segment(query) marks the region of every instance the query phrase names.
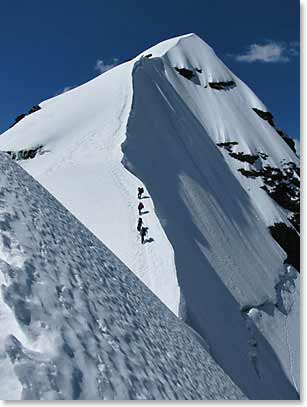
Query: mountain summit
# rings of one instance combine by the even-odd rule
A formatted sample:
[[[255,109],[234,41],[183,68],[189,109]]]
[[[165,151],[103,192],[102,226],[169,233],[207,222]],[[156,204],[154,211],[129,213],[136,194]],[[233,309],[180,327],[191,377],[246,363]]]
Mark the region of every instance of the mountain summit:
[[[292,399],[297,397],[299,385],[299,161],[293,141],[275,124],[273,115],[249,88],[227,68],[211,48],[195,34],[187,34],[161,43],[79,87],[41,103],[0,137],[0,148],[15,160],[53,195],[151,289],[168,308],[198,332],[206,343],[212,356],[248,398],[256,399]],[[149,233],[143,246],[136,230],[138,215],[137,189],[140,185],[145,188],[142,219]]]

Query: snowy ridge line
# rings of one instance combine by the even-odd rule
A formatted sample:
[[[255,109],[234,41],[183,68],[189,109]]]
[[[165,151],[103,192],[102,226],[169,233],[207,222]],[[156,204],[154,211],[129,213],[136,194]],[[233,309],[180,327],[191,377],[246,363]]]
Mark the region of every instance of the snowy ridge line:
[[[298,384],[298,350],[296,337],[299,324],[297,302],[299,279],[294,282],[295,290],[290,289],[287,301],[295,304],[287,316],[279,311],[261,314],[253,332],[258,344],[256,369],[251,358],[250,335],[240,309],[252,304],[277,303],[275,285],[280,281],[279,271],[284,268],[285,253],[272,237],[267,227],[285,221],[288,213],[262,189],[260,179],[252,182],[237,170],[242,166],[239,153],[252,156],[260,151],[264,154],[257,163],[257,171],[263,165],[262,158],[267,156],[269,165],[279,168],[282,160],[296,164],[298,159],[271,125],[256,114],[254,108],[260,109],[267,116],[266,108],[253,92],[229,70],[206,43],[194,34],[176,38],[154,46],[140,56],[111,70],[78,88],[43,103],[41,109],[20,122],[0,138],[0,149],[6,151],[22,150],[26,145],[44,145],[48,153],[20,161],[21,165],[43,185],[130,268],[173,312],[177,313],[180,301],[179,283],[185,310],[185,319],[204,338],[216,360],[250,399],[298,398],[292,376]],[[136,230],[136,192],[141,180],[151,198],[144,201],[148,212],[144,217],[154,241],[141,247]],[[235,141],[239,144],[234,149],[237,160],[220,151],[216,143]],[[285,317],[289,326],[289,344],[286,343]],[[223,90],[224,85],[232,81],[237,85]],[[249,163],[244,163],[245,171],[251,170]],[[292,361],[288,362],[290,348]],[[207,86],[214,81],[215,87]]]
[[[182,317],[184,314],[184,301],[180,292],[180,288],[178,284],[175,267],[173,249],[165,233],[161,222],[156,213],[154,203],[149,195],[148,197],[151,202],[151,208],[150,208],[155,215],[155,222],[158,226],[163,236],[169,246],[169,250],[172,251],[171,260],[171,269],[165,270],[170,276],[169,282],[172,284],[172,290],[173,294],[169,298],[169,292],[164,294],[162,293],[161,288],[160,276],[155,273],[154,266],[158,268],[162,265],[160,261],[154,261],[161,255],[151,252],[148,256],[148,251],[142,252],[142,248],[137,250],[137,255],[140,259],[145,258],[146,264],[147,276],[143,275],[144,280],[149,288],[150,288],[155,292],[160,294],[160,298],[176,316]],[[126,110],[126,116],[124,120],[119,120],[119,125],[118,130],[113,133],[123,133],[120,144],[118,145],[119,151],[120,163],[124,172],[135,178],[134,183],[136,185],[144,185],[146,190],[146,186],[129,168],[129,164],[125,159],[123,148],[127,139],[127,135],[129,118],[133,115],[132,109],[133,95],[130,95],[130,100],[129,109]],[[124,178],[119,171],[114,171],[114,177],[120,186],[121,191],[125,190],[125,194],[122,195],[126,197],[131,196],[131,190],[129,191],[125,183]],[[138,58],[135,58],[130,68],[130,77],[131,81],[130,85],[132,89],[133,77],[133,72],[141,62]],[[146,223],[150,231],[154,225],[150,223]],[[120,116],[122,116],[125,109],[123,106]],[[118,132],[122,127],[125,131]],[[128,205],[132,208],[131,200]],[[135,195],[137,189],[135,185]],[[135,216],[135,225],[137,220]],[[115,169],[111,164],[111,168]],[[137,273],[137,275],[142,276]]]
[[[153,210],[151,200],[146,201],[150,213],[146,215],[155,244],[147,245],[140,251],[136,230],[136,208],[137,204],[135,200],[137,188],[140,184],[139,180],[121,165],[122,155],[121,145],[126,138],[126,124],[131,110],[132,94],[132,83],[131,74],[135,61],[133,60],[101,75],[78,88],[42,103],[42,109],[34,114],[24,119],[6,133],[9,137],[1,137],[0,149],[7,151],[19,150],[20,142],[26,148],[40,141],[50,153],[38,156],[31,160],[24,160],[19,163],[54,195],[84,224],[118,256],[149,288],[153,290],[174,313],[178,314],[180,296],[175,267],[173,251]],[[29,137],[20,138],[21,133],[27,133]],[[160,260],[160,253],[164,253],[164,259]]]
[[[257,369],[250,357],[249,332],[239,310],[248,304],[274,303],[276,299],[275,285],[278,280],[278,274],[285,255],[276,245],[269,233],[261,214],[251,201],[255,188],[248,196],[241,177],[231,175],[233,168],[228,161],[222,162],[221,155],[206,128],[187,102],[191,100],[188,91],[198,88],[187,79],[179,77],[173,66],[191,66],[176,62],[177,55],[174,46],[161,59],[153,52],[151,58],[142,58],[133,70],[133,104],[128,123],[127,139],[123,146],[126,167],[145,184],[155,203],[156,212],[174,249],[178,281],[187,304],[188,323],[206,339],[216,359],[250,398],[297,398],[297,394],[288,377],[288,365],[280,365],[279,355],[271,347],[273,341],[267,341],[267,332],[258,330],[257,325],[253,328],[259,344]],[[183,221],[189,217],[194,221],[197,229],[204,225],[198,244],[199,255],[183,235],[194,237],[200,233],[189,231],[189,226]],[[226,201],[214,183],[220,183],[229,193],[227,197],[239,195],[231,209],[225,205]],[[158,165],[163,178],[156,177],[151,169]],[[274,371],[275,383],[269,384],[268,371]],[[246,258],[246,249],[251,257],[245,265],[237,263]],[[251,149],[247,147],[247,152],[262,151],[260,144]],[[239,354],[232,354],[239,341],[241,345]],[[261,102],[252,104],[247,114],[255,121],[251,107]],[[222,100],[223,96],[211,92],[207,94]],[[227,309],[227,315],[219,315],[218,309]],[[246,87],[244,91],[245,98],[253,93]],[[221,336],[228,338],[226,343],[218,343]],[[239,237],[233,247],[228,240]],[[207,236],[212,234],[210,242],[204,243]],[[151,106],[157,106],[159,111],[152,112]],[[221,258],[224,262],[221,267],[216,260]],[[178,195],[173,186],[182,188]],[[242,216],[236,208],[242,206]],[[223,286],[215,278],[222,278]],[[219,234],[219,229],[224,230],[224,236]],[[232,224],[226,219],[234,217]],[[255,283],[259,278],[264,280],[260,283]],[[241,369],[235,370],[235,362]],[[242,145],[246,147],[246,143],[239,139]],[[286,391],[280,395],[281,387]],[[209,264],[216,264],[213,270]],[[155,120],[155,115],[159,117],[159,121]],[[139,157],[136,150],[142,152]],[[228,223],[226,232],[224,223]],[[212,293],[218,293],[214,299]],[[185,120],[180,123],[180,116]],[[231,253],[237,254],[233,259]],[[232,325],[231,331],[226,327]],[[234,271],[230,276],[229,269]],[[197,276],[194,282],[192,275]],[[199,65],[193,62],[192,66]]]
[[[193,33],[189,33],[184,35],[183,35],[162,41],[159,44],[149,48],[143,52],[133,59],[133,61],[137,61],[141,58],[144,57],[154,51],[154,57],[161,57],[165,55],[169,50],[175,47],[180,42],[182,38],[186,38],[191,37],[196,35]]]
[[[21,168],[7,157],[0,153],[0,191],[5,205],[12,205],[14,217],[6,220],[6,231],[13,236],[18,236],[18,246],[24,250],[25,260],[16,273],[13,266],[1,264],[0,271],[10,277],[2,287],[6,302],[13,311],[15,318],[26,338],[19,336],[7,325],[5,343],[0,342],[0,368],[5,381],[0,381],[0,397],[9,399],[52,400],[86,399],[90,400],[109,399],[245,399],[244,395],[215,362],[190,329],[181,321],[121,262],[50,194]],[[22,388],[19,395],[12,384],[18,379]],[[12,251],[12,258],[19,255]],[[3,369],[11,365],[14,369]]]

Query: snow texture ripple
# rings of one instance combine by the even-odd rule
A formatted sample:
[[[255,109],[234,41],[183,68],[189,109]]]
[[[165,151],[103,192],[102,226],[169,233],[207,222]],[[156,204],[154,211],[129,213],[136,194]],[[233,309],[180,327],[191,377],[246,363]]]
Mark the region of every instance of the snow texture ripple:
[[[2,277],[0,311],[2,326],[0,340],[0,366],[1,370],[0,397],[7,399],[17,398],[50,400],[61,399],[241,399],[245,396],[214,361],[190,329],[181,321],[119,260],[51,195],[19,166],[1,153],[0,170],[0,218],[1,226],[0,269]]]
[[[259,170],[267,164],[279,168],[282,162],[300,163],[298,158],[270,124],[257,115],[253,109],[268,110],[252,91],[229,70],[210,47],[195,34],[189,34],[162,42],[129,61],[68,92],[41,103],[42,109],[26,117],[0,137],[0,151],[23,151],[40,146],[40,153],[33,159],[21,160],[19,164],[44,186],[154,292],[169,309],[187,321],[205,341],[215,359],[250,399],[296,399],[299,391],[299,280],[297,271],[284,264],[287,255],[271,236],[267,227],[279,222],[290,225],[287,210],[282,208],[261,188],[262,180],[243,177],[238,168],[251,169],[248,162],[240,162],[218,147],[217,143],[236,142],[233,152],[252,155],[261,153],[255,164]],[[149,241],[142,247],[136,229],[137,217],[137,186],[145,186],[145,225],[149,227]],[[210,86],[214,83],[232,84],[220,90]]]

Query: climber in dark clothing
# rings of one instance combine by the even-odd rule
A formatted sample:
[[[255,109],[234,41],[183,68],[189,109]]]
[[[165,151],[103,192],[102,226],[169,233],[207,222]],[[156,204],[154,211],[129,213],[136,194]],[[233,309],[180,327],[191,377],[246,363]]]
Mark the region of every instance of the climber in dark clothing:
[[[148,231],[148,227],[144,227],[144,225],[141,229],[140,233],[141,239],[141,243],[144,244],[145,242],[145,236],[147,235]]]
[[[143,221],[141,217],[139,217],[137,225],[137,231],[140,232],[142,227]]]
[[[144,192],[144,188],[142,187],[138,187],[138,199],[142,199],[142,195]]]
[[[139,215],[141,216],[142,212],[142,211],[144,208],[144,206],[142,202],[140,202],[138,206]]]

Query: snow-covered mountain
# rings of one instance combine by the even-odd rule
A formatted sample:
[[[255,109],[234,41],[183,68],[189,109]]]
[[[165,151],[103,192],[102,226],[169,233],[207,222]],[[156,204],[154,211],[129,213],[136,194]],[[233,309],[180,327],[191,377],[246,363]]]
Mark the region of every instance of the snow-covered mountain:
[[[249,398],[296,398],[299,390],[299,278],[298,272],[299,184],[298,160],[292,140],[275,125],[272,115],[252,91],[229,70],[206,43],[193,34],[169,40],[155,46],[135,58],[68,92],[41,103],[0,137],[0,150],[5,151],[42,184],[92,232],[114,252],[174,313],[187,321],[207,342],[216,361]],[[141,246],[137,230],[137,186],[145,186],[143,221],[150,228],[147,243]]]
[[[1,282],[0,313],[1,330],[0,337],[0,398],[9,399],[22,397],[27,399],[241,399],[246,397],[210,356],[198,335],[170,312],[166,306],[91,233],[37,182],[20,167],[2,153],[0,164],[1,210],[0,215],[1,229],[0,252]]]

